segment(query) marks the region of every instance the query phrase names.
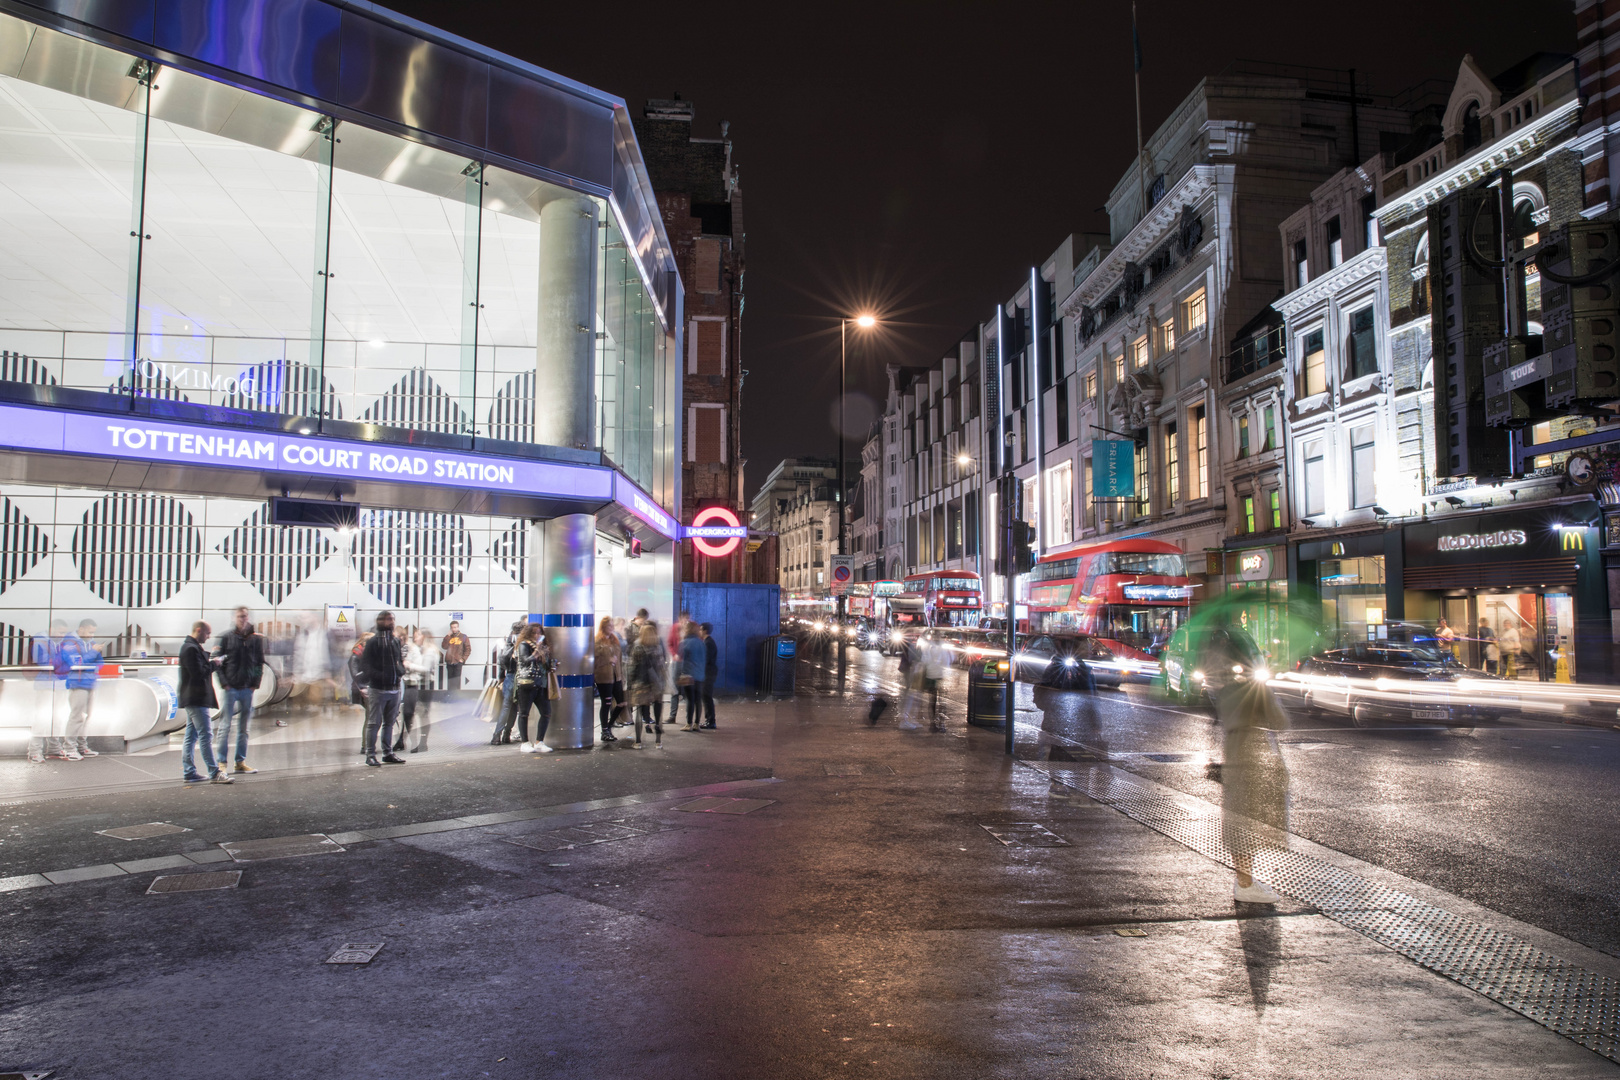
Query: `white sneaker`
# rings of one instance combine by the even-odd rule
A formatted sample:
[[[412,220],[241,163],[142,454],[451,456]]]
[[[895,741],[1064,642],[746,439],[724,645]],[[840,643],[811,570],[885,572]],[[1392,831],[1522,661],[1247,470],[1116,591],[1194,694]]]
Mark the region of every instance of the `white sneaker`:
[[[1234,883],[1233,893],[1235,901],[1246,903],[1273,905],[1282,901],[1283,897],[1275,892],[1264,882],[1254,880],[1252,884],[1246,887]]]
[[[78,748],[78,752],[82,757],[99,756],[99,752],[90,749],[86,746],[82,746]]]
[[[61,754],[66,760],[75,761],[82,760],[82,756],[77,749],[68,749]]]
[[[921,724],[908,719],[902,721],[898,724],[898,728],[902,730],[917,730],[921,728]]]
[[[532,744],[534,753],[549,753],[554,752],[554,748],[542,742],[537,742]]]
[[[534,752],[534,744],[528,742],[524,742],[519,744],[518,748],[520,753],[529,754]]]
[[[43,753],[36,749],[30,749],[28,753],[28,759],[30,763],[43,763],[45,759]]]

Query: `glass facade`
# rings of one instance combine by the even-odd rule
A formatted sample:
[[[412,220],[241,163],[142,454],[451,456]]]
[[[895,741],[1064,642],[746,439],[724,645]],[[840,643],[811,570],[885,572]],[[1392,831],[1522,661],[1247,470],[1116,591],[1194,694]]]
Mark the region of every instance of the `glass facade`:
[[[537,370],[537,332],[547,289],[589,289],[595,314],[595,378],[595,442],[626,474],[666,506],[674,505],[676,357],[613,203],[592,196],[600,226],[587,281],[542,281],[541,208],[556,198],[581,199],[572,189],[230,86],[0,14],[0,253],[6,266],[0,297],[0,379],[309,419],[354,422],[484,440],[536,443],[536,401],[548,392]]]

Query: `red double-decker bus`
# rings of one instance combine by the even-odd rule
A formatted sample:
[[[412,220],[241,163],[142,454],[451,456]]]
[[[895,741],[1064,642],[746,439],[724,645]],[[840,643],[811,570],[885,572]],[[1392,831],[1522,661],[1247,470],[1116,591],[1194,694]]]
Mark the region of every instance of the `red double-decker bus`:
[[[1084,633],[1147,657],[1156,657],[1173,633],[1186,619],[1193,590],[1186,575],[1185,554],[1174,544],[1147,539],[1121,539],[1054,550],[1041,557],[1028,577],[1027,594],[1030,631],[1037,633]]]
[[[943,570],[909,575],[903,581],[905,592],[922,597],[927,626],[955,626],[976,625],[981,615],[981,582],[978,574],[972,571]]]

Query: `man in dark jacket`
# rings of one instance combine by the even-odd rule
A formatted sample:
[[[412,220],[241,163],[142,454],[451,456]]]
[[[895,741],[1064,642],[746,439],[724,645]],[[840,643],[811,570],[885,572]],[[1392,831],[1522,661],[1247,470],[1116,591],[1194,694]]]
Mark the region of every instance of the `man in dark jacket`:
[[[179,675],[178,705],[186,711],[187,721],[182,760],[184,780],[188,783],[210,781],[225,784],[233,782],[233,778],[218,764],[213,749],[209,711],[218,705],[213,683],[213,668],[204,646],[211,634],[211,627],[204,621],[197,621],[181,646],[178,659]],[[206,777],[197,771],[194,762],[194,750],[199,745],[208,773]]]
[[[470,639],[462,633],[459,621],[452,621],[449,626],[449,632],[441,642],[441,654],[446,669],[447,689],[453,693],[462,690],[463,666],[470,657],[471,649]]]
[[[384,611],[377,616],[374,633],[365,644],[359,659],[359,674],[363,682],[361,691],[367,702],[367,720],[365,730],[365,765],[378,766],[383,763],[405,763],[393,751],[395,722],[399,714],[403,693],[403,681],[406,673],[402,646],[395,634],[395,620],[392,612]],[[383,757],[378,760],[377,739],[380,729],[382,738]]]
[[[715,704],[713,694],[718,672],[718,646],[712,635],[712,624],[706,622],[699,625],[699,631],[703,642],[705,653],[704,677],[701,686],[701,696],[704,713],[704,728],[712,729],[716,727]]]
[[[220,740],[217,754],[221,769],[229,758],[231,724],[233,716],[238,717],[234,772],[251,773],[258,771],[245,763],[254,692],[260,686],[265,661],[263,641],[251,623],[249,609],[243,606],[235,609],[233,628],[222,636],[220,645],[213,654],[219,666],[221,681],[225,689],[225,703],[219,717],[221,723]]]

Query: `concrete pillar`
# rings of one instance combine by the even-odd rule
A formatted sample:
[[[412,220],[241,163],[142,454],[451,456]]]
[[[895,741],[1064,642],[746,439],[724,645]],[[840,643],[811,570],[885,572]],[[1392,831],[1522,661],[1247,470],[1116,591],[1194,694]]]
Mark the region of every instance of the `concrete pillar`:
[[[557,664],[560,698],[551,702],[551,720],[545,742],[558,750],[588,748],[595,743],[593,655],[593,586],[596,539],[595,515],[573,514],[530,524],[530,622],[540,622]]]
[[[595,253],[598,241],[597,204],[588,198],[564,197],[548,203],[541,209],[535,415],[535,440],[541,444],[580,448],[594,445],[593,412]],[[593,514],[572,514],[531,525],[530,619],[541,622],[557,663],[561,697],[553,703],[546,743],[560,750],[594,746],[593,618],[596,522]]]

